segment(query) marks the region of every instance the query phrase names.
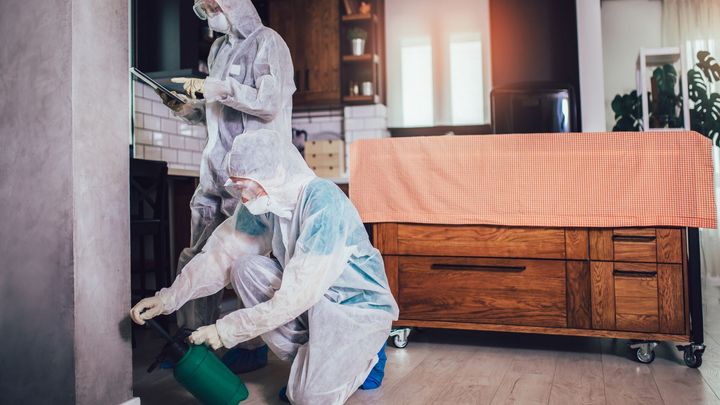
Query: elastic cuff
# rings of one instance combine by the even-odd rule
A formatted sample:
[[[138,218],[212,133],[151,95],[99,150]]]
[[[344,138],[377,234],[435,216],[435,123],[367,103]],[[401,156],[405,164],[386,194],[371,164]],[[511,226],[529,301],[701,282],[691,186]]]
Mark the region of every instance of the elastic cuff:
[[[160,299],[163,307],[163,314],[168,314],[174,312],[174,307],[173,309],[172,300],[166,287],[160,290],[160,291],[156,292],[155,296]]]
[[[222,318],[215,322],[216,329],[221,342],[225,348],[230,348],[234,347],[237,343],[232,344],[232,339],[227,332],[223,326]]]
[[[217,79],[211,78],[206,78],[204,85],[204,98],[208,101],[216,101],[221,100],[225,98],[231,94],[231,88],[228,84],[223,81]]]

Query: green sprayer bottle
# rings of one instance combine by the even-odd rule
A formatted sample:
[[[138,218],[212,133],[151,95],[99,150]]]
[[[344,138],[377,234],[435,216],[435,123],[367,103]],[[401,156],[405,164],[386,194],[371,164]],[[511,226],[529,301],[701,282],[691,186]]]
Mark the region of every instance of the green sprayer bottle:
[[[227,368],[215,354],[204,345],[192,345],[185,342],[188,333],[181,329],[173,338],[162,327],[152,320],[146,320],[148,324],[165,338],[168,342],[154,364],[149,367],[148,372],[152,372],[160,362],[170,362],[173,366],[174,378],[201,402],[207,405],[236,405],[247,398],[249,394],[247,388],[237,375]]]

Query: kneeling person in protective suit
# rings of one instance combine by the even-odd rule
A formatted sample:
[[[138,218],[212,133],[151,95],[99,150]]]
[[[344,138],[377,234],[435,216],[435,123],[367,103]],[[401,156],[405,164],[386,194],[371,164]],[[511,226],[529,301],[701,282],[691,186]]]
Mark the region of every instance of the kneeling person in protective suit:
[[[243,201],[233,216],[220,225],[210,237],[202,252],[189,263],[171,286],[140,302],[132,310],[133,319],[139,323],[158,315],[174,312],[188,300],[213,294],[231,282],[244,307],[218,320],[215,324],[199,328],[189,339],[193,342],[210,344],[213,348],[230,347],[260,336],[280,359],[293,362],[287,387],[287,398],[295,404],[341,404],[359,388],[379,387],[384,369],[384,346],[393,320],[397,319],[398,307],[390,292],[381,256],[371,244],[356,209],[334,183],[315,176],[294,147],[273,131],[260,130],[238,136],[226,158],[229,177],[227,189]]]

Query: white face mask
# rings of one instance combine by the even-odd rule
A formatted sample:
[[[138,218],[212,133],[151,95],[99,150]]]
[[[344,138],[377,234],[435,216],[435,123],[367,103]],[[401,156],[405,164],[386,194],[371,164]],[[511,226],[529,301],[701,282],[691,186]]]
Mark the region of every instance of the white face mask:
[[[218,13],[208,18],[208,25],[211,30],[218,32],[227,34],[230,30],[230,25],[228,20],[223,13]]]
[[[270,212],[271,203],[269,198],[266,194],[262,196],[258,197],[243,203],[243,204],[248,210],[251,214],[256,215],[261,215]]]

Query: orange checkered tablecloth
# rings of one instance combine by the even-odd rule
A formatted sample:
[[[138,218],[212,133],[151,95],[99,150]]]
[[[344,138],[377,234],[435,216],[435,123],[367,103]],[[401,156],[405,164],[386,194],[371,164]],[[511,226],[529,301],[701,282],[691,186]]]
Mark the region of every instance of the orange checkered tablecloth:
[[[365,222],[387,222],[558,227],[598,227],[671,226],[717,228],[717,223],[713,185],[712,142],[700,134],[690,131],[629,132],[461,136],[395,138],[357,141],[350,146],[350,197]]]

